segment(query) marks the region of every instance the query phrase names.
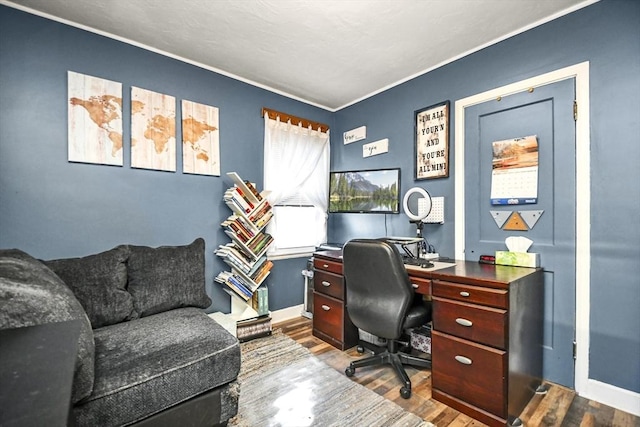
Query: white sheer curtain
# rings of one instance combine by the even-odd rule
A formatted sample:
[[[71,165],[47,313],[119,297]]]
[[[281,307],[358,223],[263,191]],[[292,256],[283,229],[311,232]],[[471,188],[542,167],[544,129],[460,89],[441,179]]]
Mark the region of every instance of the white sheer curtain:
[[[264,188],[271,192],[267,199],[274,208],[274,218],[269,225],[267,230],[274,238],[274,243],[270,249],[270,254],[277,254],[284,250],[318,245],[326,239],[329,167],[329,133],[271,119],[265,113],[264,162]]]

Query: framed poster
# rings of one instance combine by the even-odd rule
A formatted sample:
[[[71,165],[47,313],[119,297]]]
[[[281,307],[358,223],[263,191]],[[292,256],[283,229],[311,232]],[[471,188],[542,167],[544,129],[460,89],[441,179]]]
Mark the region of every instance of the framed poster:
[[[447,99],[447,101],[430,106],[423,109],[415,111],[415,180],[449,177],[449,109],[450,103]]]

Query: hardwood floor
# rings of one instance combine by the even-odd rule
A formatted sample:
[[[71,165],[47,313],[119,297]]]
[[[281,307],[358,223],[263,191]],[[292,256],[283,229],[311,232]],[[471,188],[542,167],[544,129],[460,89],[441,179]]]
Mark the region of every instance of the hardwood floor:
[[[640,418],[613,408],[577,396],[573,390],[551,383],[546,383],[548,390],[547,394],[534,396],[520,417],[526,426],[565,427],[579,426],[584,427],[606,426],[617,427],[640,427]],[[352,379],[390,400],[407,410],[440,427],[484,426],[486,425],[449,407],[431,398],[431,371],[408,367],[407,371],[412,381],[412,398],[403,400],[399,392],[400,385],[391,367],[379,368],[358,370]],[[350,361],[363,357],[353,348],[344,353],[312,335],[312,321],[306,318],[300,317],[274,325],[274,329],[279,328],[286,334],[308,349],[320,360],[343,374]]]

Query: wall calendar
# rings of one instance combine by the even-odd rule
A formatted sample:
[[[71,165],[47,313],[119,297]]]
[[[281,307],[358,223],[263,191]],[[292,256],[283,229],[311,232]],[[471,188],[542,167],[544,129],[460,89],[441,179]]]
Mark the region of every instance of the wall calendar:
[[[509,205],[532,204],[537,203],[538,191],[538,143],[536,135],[492,142],[493,156],[491,187],[491,205]]]

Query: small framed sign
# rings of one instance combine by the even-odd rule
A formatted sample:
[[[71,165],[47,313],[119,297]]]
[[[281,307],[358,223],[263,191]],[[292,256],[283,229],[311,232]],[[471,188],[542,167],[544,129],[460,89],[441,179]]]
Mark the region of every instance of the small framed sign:
[[[415,110],[415,180],[449,177],[449,107],[450,103],[447,99],[447,101],[430,106],[420,110]]]

